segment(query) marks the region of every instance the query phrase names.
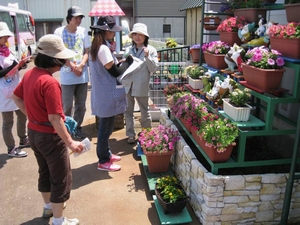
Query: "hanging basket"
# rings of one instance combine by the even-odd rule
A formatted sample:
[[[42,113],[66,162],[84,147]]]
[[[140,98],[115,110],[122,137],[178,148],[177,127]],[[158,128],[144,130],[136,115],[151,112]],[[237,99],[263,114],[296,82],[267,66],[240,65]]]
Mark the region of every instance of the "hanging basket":
[[[208,16],[204,18],[204,29],[209,30],[216,30],[221,21],[222,20],[218,17]]]

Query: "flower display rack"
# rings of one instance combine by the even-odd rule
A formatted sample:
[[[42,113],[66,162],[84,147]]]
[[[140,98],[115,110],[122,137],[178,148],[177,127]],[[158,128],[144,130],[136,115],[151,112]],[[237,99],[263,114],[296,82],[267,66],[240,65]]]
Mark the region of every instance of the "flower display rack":
[[[248,138],[262,136],[273,136],[294,135],[296,132],[297,125],[281,114],[275,111],[279,104],[298,103],[300,99],[300,65],[287,60],[285,66],[295,71],[294,80],[291,81],[293,88],[291,93],[284,93],[279,98],[269,93],[260,93],[255,91],[251,91],[251,95],[255,97],[254,101],[251,105],[255,107],[255,114],[250,116],[249,121],[237,122],[237,126],[239,127],[239,133],[237,149],[237,156],[234,158],[230,158],[227,162],[219,163],[213,163],[207,156],[201,148],[195,141],[189,132],[185,128],[179,119],[175,118],[179,124],[204,157],[211,167],[211,172],[214,174],[218,174],[220,168],[234,168],[245,167],[266,166],[290,164],[292,159],[290,158],[272,159],[252,161],[248,161],[245,159],[246,155],[246,142]],[[275,129],[274,124],[275,120],[288,122],[290,126],[288,129]],[[219,114],[230,119],[223,111],[219,111]],[[244,88],[241,84],[240,88]],[[257,119],[262,117],[262,119]]]

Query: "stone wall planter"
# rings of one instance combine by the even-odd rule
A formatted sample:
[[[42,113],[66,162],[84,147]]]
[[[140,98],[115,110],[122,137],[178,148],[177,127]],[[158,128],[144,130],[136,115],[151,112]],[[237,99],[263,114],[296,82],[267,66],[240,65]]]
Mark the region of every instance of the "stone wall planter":
[[[235,121],[248,121],[250,117],[250,112],[252,108],[250,105],[246,104],[245,103],[245,107],[236,107],[229,103],[230,99],[228,98],[224,98],[223,101],[223,109],[224,113],[226,113],[229,117]]]

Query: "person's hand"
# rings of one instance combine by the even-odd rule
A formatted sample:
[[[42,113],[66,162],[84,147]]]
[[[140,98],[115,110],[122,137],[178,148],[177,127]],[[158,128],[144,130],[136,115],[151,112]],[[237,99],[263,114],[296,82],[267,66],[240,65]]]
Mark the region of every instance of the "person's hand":
[[[81,142],[77,141],[72,141],[71,145],[69,147],[72,152],[80,153],[82,152],[84,148]]]
[[[147,47],[143,47],[144,55],[146,57],[150,56],[149,55],[149,49]]]
[[[84,68],[80,65],[76,65],[75,63],[71,62],[70,61],[70,66],[72,70],[73,73],[77,76],[81,76],[82,74],[82,68]]]

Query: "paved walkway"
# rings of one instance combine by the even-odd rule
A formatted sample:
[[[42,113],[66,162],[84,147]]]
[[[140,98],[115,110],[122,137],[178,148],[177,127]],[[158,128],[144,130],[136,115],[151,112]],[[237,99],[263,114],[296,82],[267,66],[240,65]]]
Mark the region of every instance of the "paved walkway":
[[[97,170],[97,160],[96,151],[97,131],[95,127],[95,120],[90,111],[90,102],[87,100],[87,110],[83,126],[83,130],[92,142],[92,149],[77,158],[71,155],[71,161],[73,176],[73,186],[70,198],[64,211],[65,216],[72,218],[77,217],[80,221],[80,225],[96,225],[100,224],[113,225],[149,225],[147,224],[159,225],[160,223],[152,198],[149,192],[141,161],[136,156],[136,146],[127,144],[127,142],[124,129],[114,131],[111,137],[110,142],[113,153],[120,155],[122,159],[119,163],[122,167],[121,171],[117,172],[106,172]],[[0,216],[0,225],[42,225],[51,224],[51,220],[41,218],[43,206],[43,202],[39,192],[37,190],[37,182],[38,176],[36,160],[31,149],[27,147],[28,156],[25,158],[10,158],[7,155],[1,132],[0,139]],[[201,224],[188,205],[188,208],[193,220],[189,225],[196,225]],[[0,127],[2,127],[2,118],[0,113]],[[58,73],[54,75],[58,78]]]

